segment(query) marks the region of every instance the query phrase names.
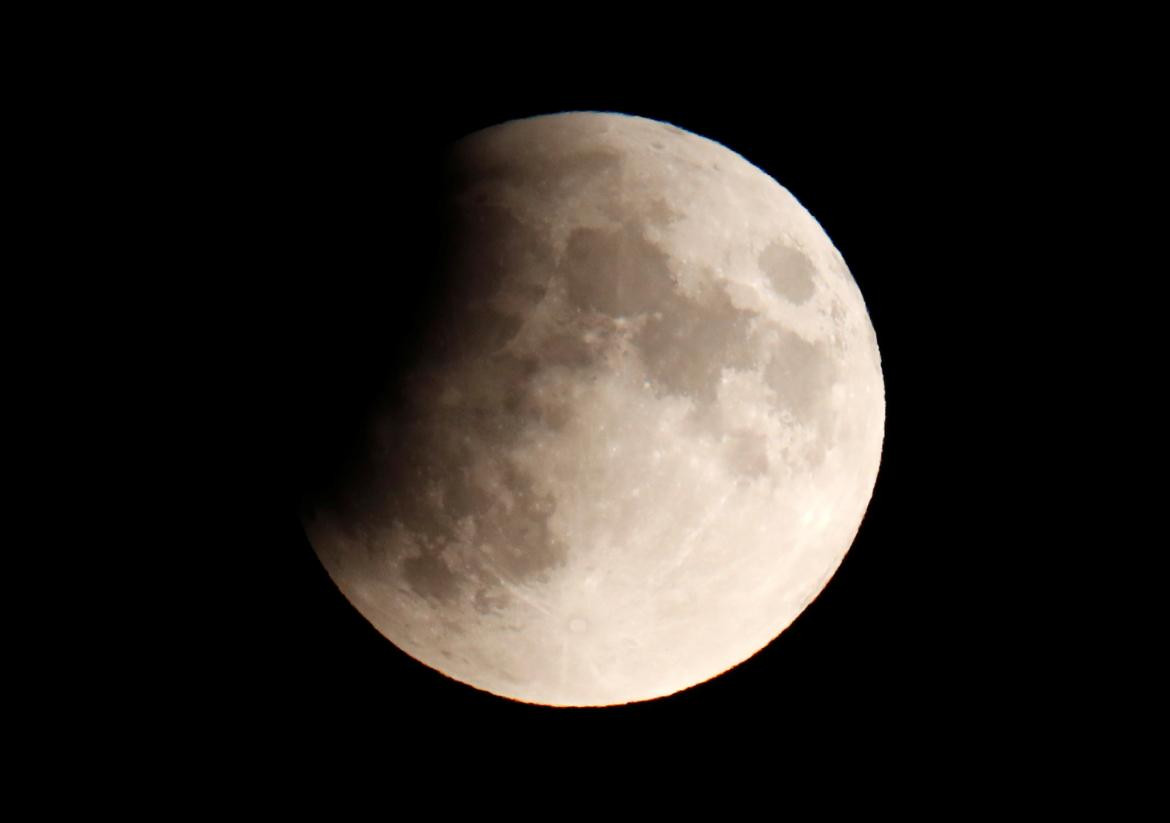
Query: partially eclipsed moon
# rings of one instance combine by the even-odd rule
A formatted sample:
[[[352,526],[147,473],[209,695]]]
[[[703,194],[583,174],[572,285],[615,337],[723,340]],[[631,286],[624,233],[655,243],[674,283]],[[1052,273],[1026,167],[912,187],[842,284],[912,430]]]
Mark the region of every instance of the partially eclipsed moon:
[[[320,559],[343,593],[378,630],[410,656],[460,681],[505,697],[550,705],[609,705],[661,697],[707,680],[752,656],[784,630],[825,586],[854,539],[877,477],[884,426],[883,382],[875,336],[859,289],[821,227],[787,191],[745,159],[716,143],[659,122],[614,114],[572,113],[514,121],[473,134],[455,145],[451,172],[450,290],[423,357],[397,390],[399,401],[373,417],[368,450],[340,492],[307,508],[305,526]]]

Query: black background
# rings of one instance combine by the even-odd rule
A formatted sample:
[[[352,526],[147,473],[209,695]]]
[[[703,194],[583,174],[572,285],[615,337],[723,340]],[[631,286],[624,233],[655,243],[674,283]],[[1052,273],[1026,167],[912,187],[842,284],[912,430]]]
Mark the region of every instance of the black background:
[[[957,67],[885,64],[880,71],[793,70],[800,82],[776,83],[775,71],[570,73],[463,69],[457,78],[412,63],[391,67],[340,61],[325,71],[273,67],[220,79],[206,104],[215,117],[181,122],[185,184],[199,204],[189,265],[192,304],[210,307],[191,344],[192,364],[210,391],[197,398],[215,435],[182,459],[216,464],[200,510],[189,515],[206,589],[195,602],[169,607],[179,629],[165,626],[162,646],[183,651],[160,677],[181,696],[164,710],[224,736],[331,751],[384,751],[391,740],[429,748],[478,745],[485,737],[509,752],[538,737],[591,751],[599,737],[623,741],[677,734],[706,749],[730,734],[793,742],[915,739],[949,749],[1009,716],[1027,715],[1036,696],[1020,673],[1022,627],[1005,625],[1016,582],[1003,568],[1020,562],[1002,531],[1020,506],[990,445],[1025,418],[1004,419],[999,399],[1021,388],[995,365],[1003,353],[999,338],[1014,321],[1010,306],[985,314],[988,263],[1017,244],[991,207],[1002,204],[1004,178],[1040,149],[1019,128],[1033,100],[997,97],[985,79]],[[887,404],[885,447],[874,496],[853,548],[823,593],[777,641],[727,674],[666,699],[606,709],[552,709],[504,700],[449,680],[396,650],[351,607],[322,569],[299,525],[298,496],[336,464],[366,403],[405,361],[440,284],[426,277],[440,238],[434,226],[436,161],[449,140],[511,118],[567,110],[617,111],[663,120],[726,144],[782,183],[815,216],[844,257],[866,300],[881,349]]]
[[[1159,714],[1141,695],[1160,681],[1131,672],[1131,659],[1156,661],[1157,594],[1131,595],[1160,544],[1130,524],[1159,490],[1122,462],[1158,469],[1140,413],[1156,414],[1157,366],[1142,362],[1165,325],[1154,292],[1159,271],[1158,129],[1159,28],[1139,16],[957,9],[953,13],[832,10],[829,22],[796,19],[797,8],[654,7],[643,29],[635,7],[547,6],[527,10],[389,7],[373,19],[328,19],[316,8],[226,14],[48,11],[46,25],[18,29],[9,129],[24,142],[11,153],[18,243],[7,283],[13,372],[36,371],[34,386],[11,385],[9,404],[42,424],[10,426],[10,446],[29,448],[36,472],[12,464],[8,592],[30,600],[12,611],[11,713],[14,761],[45,779],[36,801],[214,803],[222,814],[237,794],[297,804],[316,785],[337,801],[373,792],[388,816],[419,800],[434,815],[463,798],[480,812],[564,814],[594,796],[622,816],[621,784],[685,804],[710,785],[727,801],[763,789],[765,814],[796,799],[877,801],[886,793],[851,781],[868,772],[913,802],[957,778],[947,803],[1008,802],[1056,766],[1042,801],[1083,798],[1110,759],[1132,780],[1127,735],[1150,740]],[[443,283],[427,276],[437,253],[435,161],[450,140],[510,118],[575,109],[612,110],[661,119],[722,142],[774,176],[820,221],[860,284],[881,346],[887,405],[885,449],[873,499],[857,540],[823,593],[772,645],[725,675],[664,700],[607,709],[553,709],[510,702],[452,682],[399,653],[348,604],[325,575],[299,525],[298,497],[335,467],[368,401],[406,362]],[[787,776],[791,759],[837,783],[830,794]],[[534,801],[546,774],[570,785],[554,803]],[[1145,240],[1153,263],[1124,259]],[[477,773],[491,782],[476,793],[462,788]],[[340,783],[315,778],[341,763]]]

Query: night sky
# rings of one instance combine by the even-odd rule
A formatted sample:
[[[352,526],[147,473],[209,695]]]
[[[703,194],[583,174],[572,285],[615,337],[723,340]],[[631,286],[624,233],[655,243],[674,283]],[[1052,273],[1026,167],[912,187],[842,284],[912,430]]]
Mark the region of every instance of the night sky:
[[[910,65],[882,73],[810,71],[789,86],[701,73],[564,78],[518,69],[445,81],[399,66],[374,76],[365,64],[286,76],[269,71],[233,88],[206,129],[206,153],[193,158],[193,180],[204,174],[223,206],[206,220],[213,239],[200,287],[216,289],[222,335],[211,345],[228,359],[211,412],[230,432],[218,491],[208,496],[214,559],[205,565],[217,588],[206,616],[190,619],[199,652],[175,676],[192,697],[178,709],[248,734],[366,750],[393,739],[467,741],[479,735],[634,735],[692,728],[707,741],[722,728],[778,739],[910,734],[946,741],[1029,699],[1013,676],[1016,649],[999,644],[1001,594],[975,585],[1011,548],[988,541],[1000,512],[986,459],[987,426],[1004,427],[996,392],[1003,392],[969,332],[972,300],[990,279],[980,247],[996,229],[987,218],[989,176],[1001,155],[1004,118],[969,75],[934,76]],[[887,407],[885,446],[874,495],[856,541],[829,585],[797,621],[766,649],[725,675],[668,699],[609,709],[555,709],[514,703],[458,684],[405,656],[374,630],[332,585],[300,528],[297,499],[345,455],[345,438],[380,384],[408,359],[435,286],[424,277],[435,256],[435,163],[448,141],[509,118],[569,110],[614,111],[660,119],[725,144],[778,180],[811,212],[840,250],[867,303],[882,355]],[[995,336],[995,318],[980,333]]]

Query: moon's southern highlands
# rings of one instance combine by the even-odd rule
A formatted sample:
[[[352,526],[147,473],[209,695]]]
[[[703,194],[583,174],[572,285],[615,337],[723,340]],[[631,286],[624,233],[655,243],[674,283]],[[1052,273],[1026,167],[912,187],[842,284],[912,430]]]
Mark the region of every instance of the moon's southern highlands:
[[[567,113],[512,121],[474,133],[455,144],[449,161],[443,302],[425,333],[420,353],[371,415],[358,460],[330,493],[305,504],[305,529],[327,572],[357,610],[402,651],[451,678],[506,698],[556,706],[601,706],[660,698],[708,680],[752,656],[780,634],[825,587],[855,538],[876,482],[886,410],[879,351],[864,300],[845,263],[820,226],[784,187],[727,147],[659,121],[609,113]]]

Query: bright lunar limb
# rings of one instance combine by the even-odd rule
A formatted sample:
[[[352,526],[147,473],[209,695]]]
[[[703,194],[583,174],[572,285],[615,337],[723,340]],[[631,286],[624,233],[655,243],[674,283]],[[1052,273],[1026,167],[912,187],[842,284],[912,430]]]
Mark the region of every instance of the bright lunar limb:
[[[450,166],[448,290],[420,358],[396,388],[395,401],[373,415],[366,451],[334,493],[306,505],[305,528],[324,566],[346,597],[381,633],[412,657],[460,681],[509,699],[560,706],[610,705],[662,697],[710,679],[750,657],[781,633],[824,587],[854,540],[875,484],[883,441],[884,391],[877,343],[862,297],[843,260],[812,216],[779,184],[728,148],[661,122],[609,113],[568,113],[513,121],[475,133],[455,145]]]

